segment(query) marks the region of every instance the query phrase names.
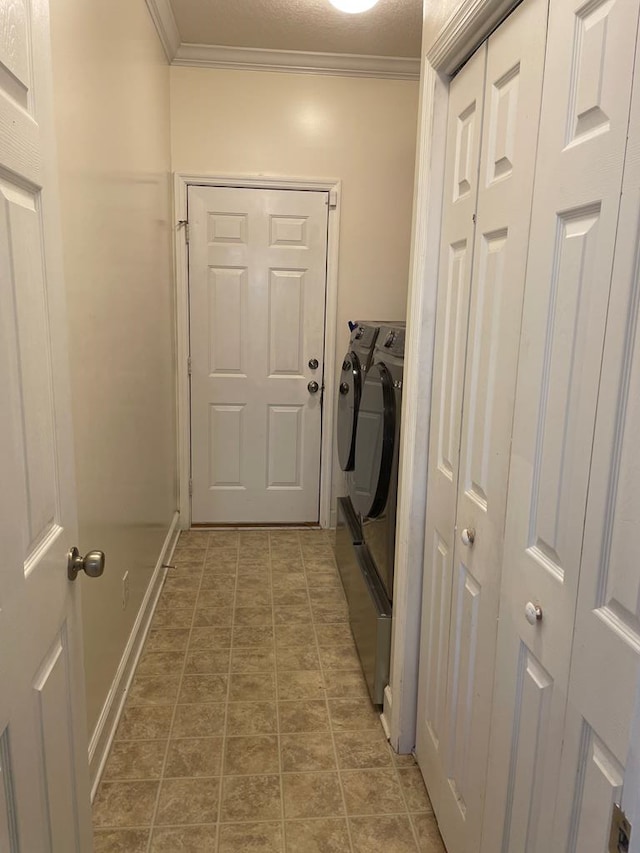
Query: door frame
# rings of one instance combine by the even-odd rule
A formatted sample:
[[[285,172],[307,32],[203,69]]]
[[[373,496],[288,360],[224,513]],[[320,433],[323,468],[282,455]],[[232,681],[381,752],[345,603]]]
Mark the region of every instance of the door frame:
[[[191,497],[189,490],[191,467],[191,423],[189,369],[190,340],[189,331],[188,251],[185,236],[185,226],[187,219],[187,199],[189,186],[228,187],[274,190],[294,190],[327,192],[329,196],[327,242],[327,260],[325,298],[324,362],[322,413],[321,427],[322,433],[321,450],[319,510],[319,523],[322,528],[330,527],[331,513],[332,479],[335,435],[336,343],[338,292],[339,231],[340,221],[341,180],[334,178],[303,178],[276,176],[212,174],[176,172],[174,176],[174,231],[176,294],[177,427],[178,481],[178,503],[181,530],[191,526]]]
[[[423,29],[413,219],[408,298],[400,456],[390,682],[385,690],[382,723],[394,749],[401,753],[411,752],[415,747],[418,712],[418,675],[421,627],[428,454],[436,306],[442,217],[443,181],[449,90],[449,84],[454,74],[522,0],[463,0],[435,34],[426,9]]]

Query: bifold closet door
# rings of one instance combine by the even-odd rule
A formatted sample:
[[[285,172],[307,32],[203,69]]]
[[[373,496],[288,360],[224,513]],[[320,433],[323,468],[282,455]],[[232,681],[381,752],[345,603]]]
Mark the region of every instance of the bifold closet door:
[[[474,55],[450,86],[444,189],[443,215],[437,309],[428,476],[428,510],[426,518],[425,565],[418,715],[417,752],[421,769],[438,813],[446,756],[446,691],[450,609],[463,389],[472,262],[483,111],[483,91],[486,66],[486,43]]]
[[[441,625],[438,650],[442,662],[435,678],[420,685],[426,708],[434,686],[442,701],[436,749],[432,729],[421,730],[417,755],[427,775],[440,827],[450,852],[479,850],[488,752],[508,468],[527,251],[546,36],[547,0],[526,0],[488,40],[486,69],[482,97],[484,102],[475,232],[467,323],[463,330],[465,359],[456,420],[459,456],[451,487],[455,498],[437,529],[429,520],[443,511],[430,479],[427,515],[427,576],[443,593],[436,599],[430,590],[425,597],[426,623]],[[445,530],[449,561],[432,559],[441,550]],[[432,466],[442,478],[437,452],[441,438],[431,452]],[[438,439],[442,419],[432,421],[432,435]],[[427,660],[433,652],[429,636],[422,648]],[[434,752],[439,761],[432,767]]]
[[[599,658],[606,647],[586,644],[598,620],[604,621],[600,637],[624,633],[637,624],[637,598],[629,611],[630,575],[622,567],[607,575],[609,556],[602,560],[602,517],[596,515],[583,543],[595,421],[627,135],[638,16],[638,0],[551,0],[549,30],[518,375],[506,525],[493,719],[482,849],[485,853],[538,853],[603,850],[585,822],[584,835],[574,836],[567,847],[551,839],[556,803],[568,801],[558,782],[561,757],[580,568],[583,552],[589,568],[577,626],[585,646],[578,659],[600,678],[588,690],[610,689],[603,668],[617,672],[617,659]],[[595,730],[585,727],[578,735],[578,750],[591,755],[584,782],[593,796],[611,796],[617,772],[613,744],[602,749]],[[616,504],[609,504],[604,522],[614,546],[624,546],[624,531],[612,525]],[[599,476],[609,467],[605,437],[600,449]],[[612,449],[630,449],[616,438]],[[603,387],[614,379],[603,375]]]
[[[636,529],[640,511],[640,459],[636,442],[640,431],[640,339],[638,325],[640,302],[640,105],[640,57],[637,50],[636,72],[611,294],[608,315],[585,526],[561,770],[553,848],[571,853],[599,853],[607,848],[613,803],[637,797],[638,791],[623,789],[640,667],[640,561]]]

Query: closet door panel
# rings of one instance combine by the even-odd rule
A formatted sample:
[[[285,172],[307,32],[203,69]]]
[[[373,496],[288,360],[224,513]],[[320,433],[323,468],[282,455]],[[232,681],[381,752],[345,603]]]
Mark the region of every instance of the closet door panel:
[[[443,204],[443,218],[437,311],[428,478],[429,497],[426,521],[424,594],[417,747],[422,767],[435,807],[444,796],[443,781],[444,752],[446,741],[446,693],[456,501],[458,481],[462,400],[466,351],[470,285],[473,261],[474,225],[478,188],[480,146],[483,118],[483,94],[487,45],[483,45],[452,82],[450,92]]]
[[[639,0],[551,0],[549,30],[518,374],[506,522],[492,732],[482,850],[486,853],[546,853],[550,847],[556,800],[586,502],[603,345],[617,224],[634,58]],[[522,726],[529,714],[526,661],[532,661],[545,694],[537,726]],[[532,625],[526,617],[527,603],[541,608],[541,621],[529,610]],[[524,766],[531,777],[526,787],[517,786]]]
[[[489,39],[480,174],[464,386],[454,552],[446,715],[446,804],[438,818],[450,851],[479,851],[488,753],[509,458],[537,140],[546,36],[547,0],[525,0]]]

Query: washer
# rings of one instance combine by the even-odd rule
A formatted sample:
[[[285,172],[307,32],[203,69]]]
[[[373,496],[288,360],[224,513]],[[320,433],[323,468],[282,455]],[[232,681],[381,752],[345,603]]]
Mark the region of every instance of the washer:
[[[393,601],[393,587],[401,409],[404,361],[405,329],[400,326],[381,326],[371,365],[363,383],[359,410],[351,500],[362,530],[363,538],[389,601]]]

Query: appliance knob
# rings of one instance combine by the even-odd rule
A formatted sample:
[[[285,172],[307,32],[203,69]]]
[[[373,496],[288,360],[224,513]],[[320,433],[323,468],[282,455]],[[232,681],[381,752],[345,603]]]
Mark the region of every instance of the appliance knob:
[[[342,371],[345,372],[351,370],[352,365],[350,361],[346,360],[344,362],[343,360]]]
[[[342,382],[339,387],[339,391],[341,395],[347,395],[349,391],[349,387],[348,383],[344,382]]]

